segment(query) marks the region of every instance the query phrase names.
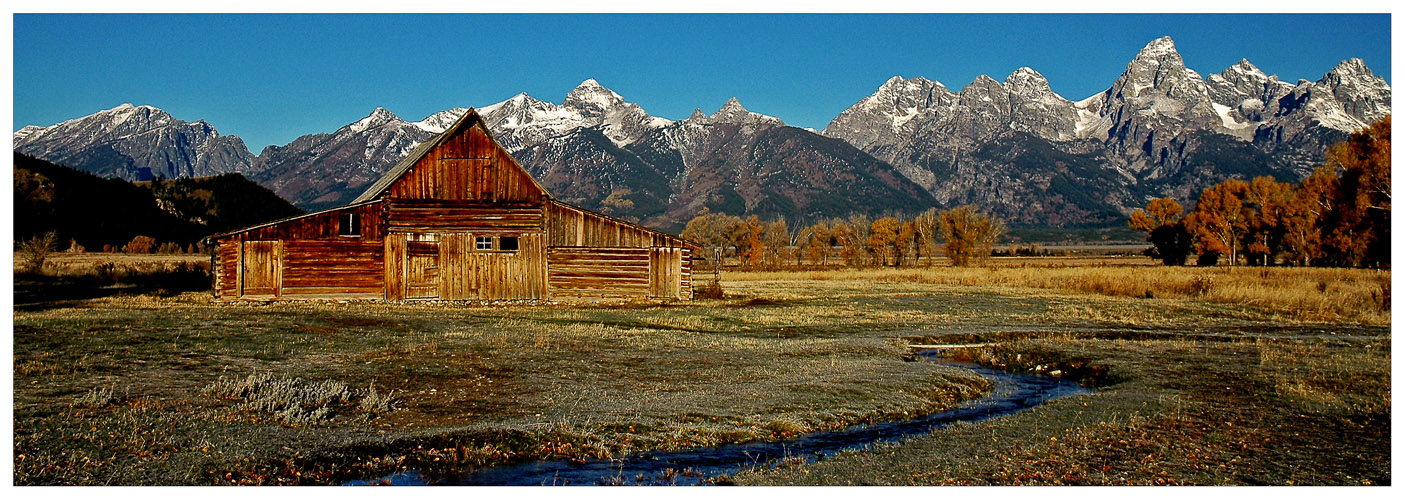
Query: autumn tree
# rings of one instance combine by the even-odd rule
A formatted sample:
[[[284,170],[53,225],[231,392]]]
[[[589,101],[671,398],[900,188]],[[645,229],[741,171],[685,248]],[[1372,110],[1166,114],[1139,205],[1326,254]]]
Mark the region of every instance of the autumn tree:
[[[1292,188],[1290,184],[1278,182],[1271,176],[1261,176],[1255,178],[1250,182],[1243,201],[1246,215],[1245,255],[1252,261],[1266,266],[1272,263],[1281,246],[1284,231],[1283,224],[1289,206],[1292,202]]]
[[[1312,265],[1319,262],[1325,257],[1322,238],[1325,220],[1332,207],[1334,194],[1337,190],[1338,179],[1330,168],[1320,167],[1311,175],[1305,179],[1293,190],[1291,200],[1285,208],[1281,220],[1283,235],[1282,245],[1288,262],[1304,266]]]
[[[1150,201],[1145,208],[1134,211],[1128,222],[1131,228],[1148,233],[1148,240],[1153,246],[1149,255],[1154,258],[1159,258],[1166,266],[1183,265],[1191,246],[1191,236],[1181,221],[1183,207],[1172,198],[1158,198]]]
[[[917,243],[916,230],[916,225],[914,221],[908,220],[902,221],[895,241],[893,245],[894,251],[896,257],[894,265],[899,266],[903,265],[903,260],[915,247]]]
[[[805,254],[811,264],[818,263],[825,266],[831,250],[831,245],[833,236],[831,226],[828,221],[821,220],[805,228],[801,233],[800,243],[805,247]]]
[[[1389,265],[1390,208],[1390,116],[1354,133],[1345,141],[1328,148],[1326,166],[1339,177],[1331,212],[1325,224],[1327,230],[1323,237],[1324,252],[1330,262],[1339,265],[1381,267]]]
[[[1247,232],[1247,219],[1243,201],[1248,189],[1248,184],[1241,180],[1230,179],[1204,190],[1198,200],[1192,213],[1185,218],[1186,229],[1195,237],[1197,253],[1201,255],[1200,264],[1210,264],[1216,261],[1212,257],[1228,254],[1231,265],[1237,264],[1239,242]]]
[[[734,234],[734,243],[737,248],[738,256],[743,266],[750,268],[755,268],[763,262],[766,246],[762,239],[765,230],[764,225],[755,214],[746,218]]]
[[[897,238],[901,223],[897,218],[889,216],[877,219],[871,223],[868,237],[864,246],[876,257],[881,265],[888,266],[888,257],[892,251]]]
[[[156,250],[157,244],[155,238],[139,235],[134,237],[131,241],[124,246],[123,250],[128,253],[151,253]]]
[[[939,215],[939,229],[944,241],[943,247],[947,255],[955,266],[966,266],[988,257],[994,244],[1004,230],[1003,223],[983,214],[977,213],[975,205],[966,205],[943,211]]]

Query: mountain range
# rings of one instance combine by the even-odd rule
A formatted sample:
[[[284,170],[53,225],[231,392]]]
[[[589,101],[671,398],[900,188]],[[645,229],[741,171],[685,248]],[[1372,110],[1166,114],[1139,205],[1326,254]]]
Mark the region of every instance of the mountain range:
[[[1106,91],[1073,102],[1052,91],[1047,80],[1032,68],[1020,68],[1001,81],[983,75],[955,93],[932,79],[894,77],[841,113],[821,132],[791,127],[778,118],[747,111],[735,97],[710,116],[697,109],[688,119],[674,121],[654,116],[590,78],[568,93],[560,105],[521,94],[478,110],[499,140],[556,198],[664,229],[676,229],[704,208],[715,212],[806,220],[852,213],[914,212],[930,207],[973,203],[1013,225],[1062,227],[1115,224],[1152,197],[1170,196],[1190,204],[1203,188],[1226,178],[1268,175],[1296,182],[1321,161],[1325,146],[1390,113],[1390,87],[1357,59],[1345,60],[1316,81],[1281,82],[1245,60],[1205,79],[1187,67],[1169,37],[1147,43]],[[14,133],[16,151],[103,175],[128,179],[199,176],[238,171],[306,210],[345,204],[415,146],[435,136],[467,110],[455,107],[411,123],[382,108],[331,133],[310,134],[252,155],[236,136],[222,136],[203,121],[184,123],[154,107],[126,105],[48,127],[26,127]]]

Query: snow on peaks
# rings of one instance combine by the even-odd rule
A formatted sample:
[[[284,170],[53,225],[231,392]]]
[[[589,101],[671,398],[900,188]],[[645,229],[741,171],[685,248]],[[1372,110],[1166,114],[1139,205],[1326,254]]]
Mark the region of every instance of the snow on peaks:
[[[383,107],[377,107],[370,115],[347,126],[352,133],[358,133],[374,127],[378,127],[399,119],[399,117]]]
[[[1006,82],[1019,81],[1027,81],[1044,82],[1047,86],[1047,79],[1037,71],[1027,66],[1016,69],[1007,77]]]
[[[1343,61],[1333,68],[1330,72],[1340,75],[1360,75],[1373,76],[1371,70],[1365,65],[1363,60],[1358,58],[1351,58]]]
[[[1168,36],[1156,39],[1150,42],[1137,54],[1136,59],[1158,59],[1165,56],[1172,55],[1179,56],[1175,48],[1174,41]]]
[[[1260,69],[1255,66],[1246,59],[1241,59],[1241,61],[1230,67],[1226,71],[1226,73],[1231,72],[1252,75],[1260,79],[1267,79],[1267,75],[1263,73]]]
[[[467,112],[467,108],[456,107],[451,109],[434,113],[422,120],[411,124],[419,129],[436,134],[441,133],[454,123]]]
[[[13,140],[17,145],[24,139],[47,128],[45,127],[34,125],[28,125],[13,133]]]
[[[745,119],[751,113],[743,107],[736,97],[731,97],[720,109],[709,117],[712,121],[731,122],[739,122]]]
[[[479,114],[485,117],[496,114],[501,110],[506,110],[510,113],[514,110],[519,110],[536,107],[544,103],[530,96],[526,93],[522,92],[506,100],[491,105],[478,108]]]
[[[695,109],[687,120],[694,120],[692,121],[704,120],[707,118],[700,108],[695,108]]]
[[[899,75],[895,75],[889,79],[883,84],[878,88],[883,89],[888,89],[897,88],[902,86],[907,82],[903,77]]]
[[[736,97],[732,97],[715,113],[708,118],[709,121],[717,123],[749,124],[754,123],[770,123],[776,125],[781,125],[784,123],[778,118],[751,112],[744,108]]]
[[[624,103],[623,97],[613,91],[602,86],[595,79],[587,79],[577,86],[568,94],[563,102],[563,106],[575,108],[584,111],[590,111],[601,112]]]

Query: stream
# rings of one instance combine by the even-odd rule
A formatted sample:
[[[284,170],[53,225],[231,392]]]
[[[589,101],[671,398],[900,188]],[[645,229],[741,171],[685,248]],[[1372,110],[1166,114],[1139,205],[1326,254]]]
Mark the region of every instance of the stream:
[[[801,458],[812,461],[847,450],[927,434],[954,422],[972,422],[1022,411],[1061,397],[1091,392],[1086,388],[1059,378],[1014,373],[941,359],[935,350],[922,350],[917,352],[921,361],[961,367],[973,371],[990,380],[995,385],[988,395],[953,409],[909,420],[856,425],[841,430],[815,433],[784,441],[732,444],[715,447],[640,453],[611,460],[565,461],[542,461],[483,468],[455,477],[433,477],[414,471],[405,471],[381,478],[348,482],[348,485],[388,484],[393,485],[613,485],[617,484],[682,485],[710,484],[711,478],[758,466],[767,466],[781,460]]]

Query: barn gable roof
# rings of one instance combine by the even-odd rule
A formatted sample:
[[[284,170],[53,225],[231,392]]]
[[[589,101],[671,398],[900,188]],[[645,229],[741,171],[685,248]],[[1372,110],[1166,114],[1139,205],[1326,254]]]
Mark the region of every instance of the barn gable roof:
[[[478,126],[488,138],[494,148],[506,151],[495,139],[475,108],[470,108],[462,117],[435,138],[419,145],[404,157],[355,199],[350,203],[355,204],[369,201],[379,198],[393,185],[434,149],[449,139],[467,131],[470,127]],[[526,178],[547,198],[552,198],[549,192],[514,159],[510,154],[506,154],[514,167],[521,171]]]

